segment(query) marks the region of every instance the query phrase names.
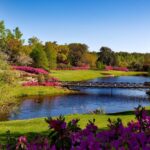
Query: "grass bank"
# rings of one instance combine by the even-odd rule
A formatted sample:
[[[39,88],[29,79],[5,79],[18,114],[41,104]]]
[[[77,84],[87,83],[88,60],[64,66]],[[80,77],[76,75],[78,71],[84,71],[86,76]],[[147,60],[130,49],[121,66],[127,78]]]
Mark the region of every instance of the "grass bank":
[[[21,86],[17,86],[17,87],[13,89],[14,93],[15,96],[17,97],[32,96],[41,95],[39,96],[45,95],[49,95],[53,96],[58,95],[69,94],[74,93],[76,92],[63,88],[59,87],[55,87],[41,86],[33,86],[29,87]]]
[[[11,136],[14,138],[15,136],[15,138],[21,135],[24,135],[29,137],[30,138],[31,138],[37,134],[46,135],[48,134],[48,125],[45,121],[45,118],[34,118],[36,119],[20,120],[8,121],[4,121],[0,122],[0,141],[3,143],[7,142],[6,141],[6,132],[9,131],[11,132]],[[127,111],[125,112],[116,113],[110,114],[78,114],[66,115],[65,117],[67,122],[71,120],[76,118],[80,119],[79,124],[81,128],[84,128],[88,122],[88,120],[92,120],[91,121],[94,119],[96,120],[95,123],[101,130],[107,129],[108,122],[108,118],[110,118],[112,120],[116,120],[117,118],[121,118],[124,125],[125,125],[132,120],[136,120],[135,119],[134,111]],[[146,107],[147,110],[149,115],[150,115],[150,106]]]
[[[110,75],[117,76],[133,76],[142,75],[146,75],[149,73],[145,72],[135,72],[131,71],[127,72],[121,71],[107,71],[91,70],[52,70],[51,73],[52,76],[56,77],[62,81],[79,81],[88,80],[100,77],[105,77]]]
[[[45,121],[44,118],[35,118],[37,119],[24,120],[10,121],[0,122],[0,142],[1,140],[4,144],[6,141],[6,131],[10,131],[13,138],[21,135],[25,135],[29,137],[29,138],[34,136],[38,133],[43,135],[48,134],[48,125]],[[84,128],[88,122],[88,120],[93,120],[95,117],[96,121],[96,125],[101,129],[107,129],[107,127],[108,121],[107,123],[108,118],[114,119],[121,118],[124,124],[126,125],[127,123],[135,118],[133,114],[128,115],[130,114],[107,115],[101,115],[89,114],[85,114],[79,115],[81,114],[74,114],[76,115],[71,115],[65,116],[67,122],[68,121],[74,118],[76,118],[80,119],[80,120],[79,124],[81,128]]]
[[[20,103],[21,99],[21,97],[30,96],[38,96],[47,95],[52,96],[63,95],[76,93],[76,91],[72,91],[64,88],[58,87],[51,87],[41,86],[29,87],[19,86],[16,86],[12,87],[7,87],[7,89],[6,91],[3,87],[5,94],[4,92],[2,100],[0,100],[0,117],[3,113],[3,115],[6,115],[14,109],[15,109],[18,104]],[[7,97],[7,95],[11,95],[11,97]],[[9,94],[7,93],[8,91],[9,93]]]

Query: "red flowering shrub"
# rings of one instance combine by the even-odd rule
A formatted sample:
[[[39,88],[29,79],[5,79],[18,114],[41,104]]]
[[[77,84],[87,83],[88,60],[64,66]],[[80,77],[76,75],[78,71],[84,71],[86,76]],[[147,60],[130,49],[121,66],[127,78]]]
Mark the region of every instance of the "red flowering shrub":
[[[110,70],[123,71],[129,71],[128,68],[124,67],[117,67],[113,66],[115,67],[111,66],[107,66],[106,65],[105,70],[109,71]]]
[[[61,83],[56,81],[46,82],[40,82],[28,81],[30,82],[26,82],[21,85],[26,86],[60,86],[61,84]]]
[[[49,73],[45,70],[41,68],[36,68],[25,66],[13,66],[12,68],[16,70],[19,70],[24,71],[29,73],[38,74],[47,74]]]

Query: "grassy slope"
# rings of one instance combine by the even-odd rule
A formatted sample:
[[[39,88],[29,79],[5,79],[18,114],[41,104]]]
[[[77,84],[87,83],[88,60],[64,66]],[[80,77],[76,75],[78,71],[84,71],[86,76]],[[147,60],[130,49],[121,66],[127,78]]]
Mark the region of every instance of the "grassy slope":
[[[11,132],[11,136],[13,137],[17,137],[21,135],[25,135],[29,137],[32,137],[36,135],[36,133],[38,133],[43,134],[43,135],[48,133],[48,125],[49,124],[45,123],[44,118],[38,118],[34,119],[26,120],[8,121],[4,122],[0,122],[0,142],[1,140],[3,144],[4,143],[6,142],[6,131],[10,130]],[[108,115],[104,115],[86,114],[82,114],[84,115],[78,114],[74,114],[76,115],[70,115],[66,116],[66,120],[68,121],[74,118],[79,118],[80,120],[80,127],[84,128],[85,126],[88,122],[88,120],[93,120],[95,117],[96,121],[96,125],[101,129],[106,129],[107,127],[108,121],[107,123],[108,118],[114,119],[121,118],[124,124],[126,125],[130,120],[134,120],[134,118],[135,118],[133,114],[128,114]]]
[[[0,101],[0,108],[3,107],[3,109],[0,109],[0,113],[6,113],[10,111],[18,102],[19,104],[20,98],[17,97],[21,97],[28,96],[45,95],[49,95],[52,96],[59,95],[63,95],[68,94],[75,93],[75,91],[73,91],[66,89],[58,87],[49,87],[41,86],[29,87],[17,86],[15,87],[10,87],[9,90],[10,91],[12,92],[12,96],[18,98],[12,98],[11,100],[9,99],[7,100],[6,98],[4,101]]]
[[[48,124],[45,123],[44,118],[38,118],[34,119],[24,120],[8,121],[0,122],[0,133],[4,133],[9,130],[12,132],[28,133],[29,132],[42,132],[47,130],[48,128]],[[68,121],[74,118],[79,118],[80,120],[80,127],[84,128],[85,126],[88,122],[88,120],[96,119],[96,125],[101,128],[106,128],[108,121],[107,123],[108,118],[116,119],[117,117],[122,118],[122,119],[125,125],[126,124],[131,120],[134,119],[134,115],[105,115],[87,114],[77,114],[73,115],[70,115],[66,116],[66,120]]]
[[[46,118],[36,118],[34,119],[22,120],[4,121],[0,122],[0,135],[4,133],[9,130],[13,133],[18,132],[21,134],[25,134],[29,132],[35,132],[39,133],[42,132],[47,131],[48,127],[44,120]],[[118,118],[121,118],[123,122],[125,125],[130,121],[135,119],[135,116],[133,111],[127,111],[125,112],[116,113],[110,114],[100,114],[102,115],[96,114],[74,114],[65,116],[67,122],[68,121],[76,118],[80,119],[80,120],[79,124],[81,128],[84,128],[85,126],[88,122],[88,120],[93,120],[95,117],[96,121],[96,125],[100,128],[104,129],[108,127],[107,126],[108,122],[107,123],[108,118],[112,118],[110,119],[114,120]],[[150,106],[147,106],[146,109],[148,113],[149,116],[150,114]]]
[[[106,71],[90,70],[59,70],[55,71],[57,70],[52,70],[51,73],[51,75],[58,78],[62,81],[79,81],[92,79],[100,77],[105,77],[107,75],[122,76],[126,76],[139,75],[148,74],[145,72],[131,72],[115,71]]]
[[[46,134],[48,133],[48,124],[45,122],[44,118],[37,118],[33,119],[25,120],[20,120],[8,121],[0,122],[0,141],[5,141],[6,135],[6,131],[10,130],[13,137],[16,137],[20,135],[24,135],[31,136],[35,134],[35,133]],[[84,128],[88,122],[88,120],[91,120],[95,119],[96,120],[95,124],[101,129],[107,129],[108,119],[109,118],[113,119],[111,120],[116,120],[117,118],[121,118],[125,126],[126,124],[132,120],[136,119],[133,111],[125,111],[127,112],[123,112],[117,113],[104,115],[92,114],[74,114],[65,116],[67,122],[68,121],[76,118],[80,119],[80,120],[79,124],[81,128]],[[150,115],[150,106],[146,107],[147,110],[149,115]]]
[[[13,88],[14,92],[14,93],[17,97],[26,96],[42,95],[53,95],[51,96],[61,94],[67,94],[72,93],[74,92],[67,89],[65,89],[58,87],[51,87],[39,86],[31,87],[33,86],[29,87],[25,87],[20,86],[16,87],[14,90]]]

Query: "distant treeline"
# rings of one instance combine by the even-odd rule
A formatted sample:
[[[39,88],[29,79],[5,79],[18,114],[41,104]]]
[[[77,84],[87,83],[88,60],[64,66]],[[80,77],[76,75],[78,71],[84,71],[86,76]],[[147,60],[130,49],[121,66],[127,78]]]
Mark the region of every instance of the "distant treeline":
[[[28,44],[25,44],[25,40],[21,38],[23,34],[17,26],[14,30],[7,29],[3,21],[0,21],[0,54],[5,56],[5,57],[9,63],[9,64],[13,65],[30,66],[43,68],[47,70],[59,68],[60,69],[64,69],[74,67],[86,67],[88,66],[93,69],[103,69],[107,65],[115,66],[126,67],[132,70],[142,70],[146,71],[150,69],[150,53],[145,54],[139,53],[115,52],[110,49],[111,48],[105,47],[101,47],[99,52],[90,52],[87,45],[86,44],[78,43],[73,43],[61,45],[57,44],[57,42],[52,42],[48,41],[43,44],[37,37],[32,37],[28,39]]]

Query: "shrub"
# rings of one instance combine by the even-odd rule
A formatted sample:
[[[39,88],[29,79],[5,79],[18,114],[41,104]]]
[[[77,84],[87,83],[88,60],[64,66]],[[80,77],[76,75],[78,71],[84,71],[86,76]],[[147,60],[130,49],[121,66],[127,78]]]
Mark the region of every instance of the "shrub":
[[[128,68],[124,67],[115,67],[111,66],[107,66],[106,65],[105,70],[109,71],[110,70],[123,71],[129,71]]]
[[[41,68],[36,68],[25,66],[12,66],[13,69],[18,70],[24,71],[29,73],[38,74],[47,74],[49,73],[45,70]]]
[[[92,114],[105,114],[105,111],[101,108],[99,108],[97,109],[88,113]]]
[[[37,44],[37,46],[36,44],[32,51],[30,55],[33,60],[35,68],[36,67],[43,68],[47,70],[48,70],[48,66],[49,68],[48,64],[48,60],[45,52],[42,45],[41,44]]]
[[[61,86],[61,83],[56,81],[46,82],[38,82],[32,81],[30,82],[26,82],[21,85],[26,86]]]
[[[102,70],[105,69],[105,65],[99,61],[97,61],[96,65],[98,69]]]
[[[38,77],[38,83],[42,83],[45,82],[45,76],[43,74],[39,74]]]

